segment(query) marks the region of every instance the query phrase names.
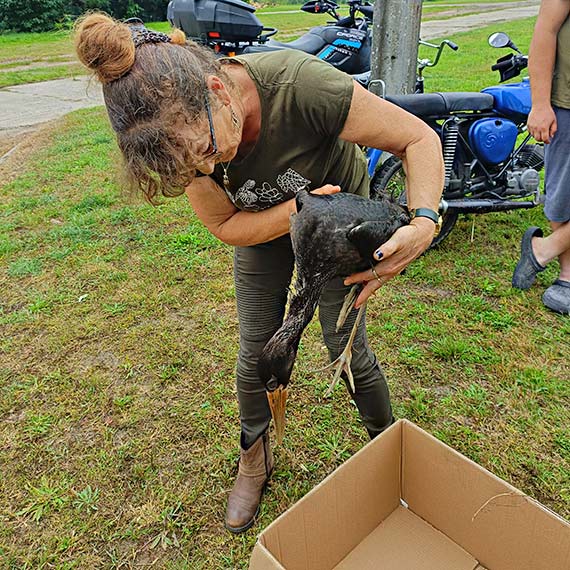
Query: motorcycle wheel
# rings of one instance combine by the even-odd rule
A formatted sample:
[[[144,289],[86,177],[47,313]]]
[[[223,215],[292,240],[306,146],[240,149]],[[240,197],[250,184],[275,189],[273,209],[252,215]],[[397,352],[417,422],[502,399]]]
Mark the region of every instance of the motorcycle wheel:
[[[399,158],[392,156],[381,165],[376,171],[370,183],[370,198],[376,200],[387,198],[400,204],[406,207],[405,177],[402,162]],[[442,215],[442,223],[440,232],[433,240],[429,249],[439,245],[451,232],[457,221],[458,217],[458,213],[446,213]]]

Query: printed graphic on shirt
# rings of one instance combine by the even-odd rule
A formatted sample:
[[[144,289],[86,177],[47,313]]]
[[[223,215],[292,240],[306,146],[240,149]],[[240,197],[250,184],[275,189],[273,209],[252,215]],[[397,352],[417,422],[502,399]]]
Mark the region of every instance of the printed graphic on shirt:
[[[247,211],[259,211],[270,207],[292,198],[301,190],[307,187],[311,181],[305,178],[293,169],[289,168],[286,172],[277,176],[277,182],[278,188],[273,187],[269,182],[264,182],[258,187],[255,180],[249,179],[239,188],[235,194],[228,192],[228,195],[232,201],[239,209]]]
[[[299,190],[303,189],[310,184],[310,180],[306,179],[294,170],[290,168],[283,174],[277,176],[277,183],[281,188],[284,192],[288,192],[296,195]]]

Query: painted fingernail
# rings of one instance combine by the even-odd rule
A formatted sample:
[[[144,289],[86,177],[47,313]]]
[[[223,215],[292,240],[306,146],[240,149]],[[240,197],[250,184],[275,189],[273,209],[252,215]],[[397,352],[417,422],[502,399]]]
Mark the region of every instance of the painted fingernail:
[[[383,254],[381,250],[379,249],[374,252],[374,257],[379,260],[383,257]]]

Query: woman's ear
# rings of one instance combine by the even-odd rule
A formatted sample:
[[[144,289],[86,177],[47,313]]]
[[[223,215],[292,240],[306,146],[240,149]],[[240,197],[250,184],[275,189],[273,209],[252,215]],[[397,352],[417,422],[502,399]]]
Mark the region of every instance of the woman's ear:
[[[218,97],[219,101],[224,105],[229,105],[231,102],[231,97],[224,83],[218,76],[214,75],[208,75],[206,79],[206,83],[210,91]]]

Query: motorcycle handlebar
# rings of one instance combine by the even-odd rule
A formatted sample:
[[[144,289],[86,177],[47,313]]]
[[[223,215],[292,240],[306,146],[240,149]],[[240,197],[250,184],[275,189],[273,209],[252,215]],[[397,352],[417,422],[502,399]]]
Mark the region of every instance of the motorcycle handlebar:
[[[491,68],[494,71],[499,71],[501,77],[500,81],[503,82],[519,75],[521,71],[528,66],[528,57],[524,55],[520,55],[510,54],[499,59]]]
[[[492,65],[491,70],[494,71],[498,71],[507,69],[513,66],[514,61],[511,59],[508,60],[504,61],[498,61],[496,64]]]

